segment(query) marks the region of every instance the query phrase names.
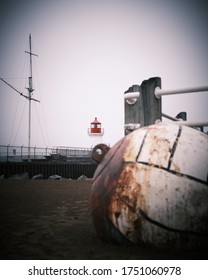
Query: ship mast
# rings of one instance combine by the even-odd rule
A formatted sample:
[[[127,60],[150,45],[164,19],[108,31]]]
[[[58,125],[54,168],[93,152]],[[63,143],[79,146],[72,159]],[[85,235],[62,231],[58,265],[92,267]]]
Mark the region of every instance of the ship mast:
[[[2,78],[0,78],[0,80],[1,80],[22,96],[29,100],[29,116],[28,133],[28,161],[30,161],[30,157],[31,137],[31,101],[33,101],[40,102],[40,101],[32,97],[32,92],[34,91],[32,81],[32,56],[39,56],[33,53],[32,52],[31,35],[30,33],[29,36],[29,53],[28,51],[24,51],[30,55],[30,68],[29,81],[29,85],[27,89],[28,91],[28,95],[26,95],[21,92],[7,82]]]
[[[32,55],[37,56],[36,54],[32,53],[31,35],[31,34],[29,34],[29,53],[28,51],[24,51],[30,55],[30,70],[29,83],[28,92],[29,108],[29,117],[28,134],[28,161],[30,161],[30,155],[31,139],[31,108],[32,92],[34,91],[33,87],[32,78]]]

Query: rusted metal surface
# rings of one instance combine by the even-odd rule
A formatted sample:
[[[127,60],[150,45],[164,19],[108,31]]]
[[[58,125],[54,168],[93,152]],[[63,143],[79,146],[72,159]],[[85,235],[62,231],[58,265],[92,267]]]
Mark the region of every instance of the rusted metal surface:
[[[208,136],[200,132],[190,128],[177,125],[170,125],[158,124],[139,129],[123,138],[105,154],[94,175],[92,190],[92,211],[95,227],[100,237],[109,242],[115,242],[123,244],[130,242],[135,244],[146,243],[153,245],[180,249],[200,247],[207,248],[208,244],[208,184],[207,180],[208,162]]]

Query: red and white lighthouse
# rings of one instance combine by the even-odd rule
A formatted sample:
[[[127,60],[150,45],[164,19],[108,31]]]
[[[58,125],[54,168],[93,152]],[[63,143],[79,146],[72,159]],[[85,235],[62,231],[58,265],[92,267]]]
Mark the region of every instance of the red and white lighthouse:
[[[100,120],[99,122],[96,116],[95,118],[90,124],[90,128],[88,128],[88,135],[89,135],[91,140],[90,143],[91,141],[91,146],[94,146],[100,143],[102,143],[102,137],[104,134],[104,130],[101,125],[101,124]]]

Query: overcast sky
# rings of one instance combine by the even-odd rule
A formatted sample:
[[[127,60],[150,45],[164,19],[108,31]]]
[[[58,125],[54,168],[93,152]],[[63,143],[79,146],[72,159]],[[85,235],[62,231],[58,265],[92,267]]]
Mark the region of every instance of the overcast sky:
[[[5,79],[23,93],[27,94],[29,56],[24,52],[29,49],[28,36],[32,34],[32,51],[39,56],[33,58],[33,84],[34,88],[33,97],[39,99],[41,103],[32,102],[32,126],[31,145],[43,147],[48,146],[78,146],[87,147],[91,145],[87,130],[95,116],[100,120],[105,131],[103,142],[112,145],[124,136],[124,108],[123,93],[134,84],[140,84],[151,77],[158,76],[162,78],[162,89],[168,89],[208,84],[208,32],[207,1],[175,0],[96,0],[66,0],[2,1],[0,12],[0,76]],[[0,80],[0,144],[21,145],[28,145],[28,101],[6,85]],[[208,120],[208,93],[195,93],[182,95],[162,97],[162,104],[164,113],[174,116],[181,111],[186,111],[190,120]]]

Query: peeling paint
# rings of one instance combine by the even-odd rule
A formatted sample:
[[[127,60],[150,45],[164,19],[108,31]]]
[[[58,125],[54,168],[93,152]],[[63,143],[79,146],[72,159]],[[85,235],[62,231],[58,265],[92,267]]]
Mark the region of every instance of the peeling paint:
[[[96,230],[101,238],[109,242],[123,243],[130,242],[137,244],[144,243],[165,247],[169,246],[179,249],[183,246],[187,248],[192,248],[199,245],[203,247],[208,246],[208,188],[204,169],[208,170],[208,136],[193,129],[176,125],[167,125],[159,124],[139,129],[123,138],[105,154],[94,175],[92,190],[92,214]],[[199,175],[192,169],[195,165],[199,171]],[[195,156],[193,161],[193,152]]]

